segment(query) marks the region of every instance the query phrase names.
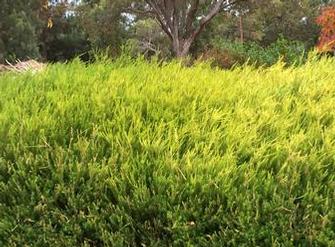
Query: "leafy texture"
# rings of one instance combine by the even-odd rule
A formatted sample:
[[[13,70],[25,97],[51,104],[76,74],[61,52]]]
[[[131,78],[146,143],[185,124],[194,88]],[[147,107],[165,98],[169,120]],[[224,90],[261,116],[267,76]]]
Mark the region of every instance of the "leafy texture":
[[[335,96],[334,71],[335,62],[330,60],[310,61],[298,68],[285,68],[279,63],[267,69],[240,68],[230,71],[211,70],[207,64],[185,69],[176,63],[164,64],[146,63],[140,60],[130,62],[123,57],[111,64],[99,62],[87,66],[77,61],[65,65],[55,64],[36,74],[4,74],[0,76],[0,246],[270,246],[334,246],[335,232],[335,155],[334,144],[335,136],[334,113]]]

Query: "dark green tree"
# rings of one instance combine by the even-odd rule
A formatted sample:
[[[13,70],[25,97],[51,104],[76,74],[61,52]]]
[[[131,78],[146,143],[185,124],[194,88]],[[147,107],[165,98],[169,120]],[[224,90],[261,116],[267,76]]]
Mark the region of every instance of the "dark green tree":
[[[77,56],[79,56],[85,60],[88,60],[88,53],[90,49],[90,44],[87,35],[82,27],[79,19],[78,6],[72,2],[66,1],[56,2],[49,5],[47,10],[44,14],[43,18],[45,23],[49,22],[49,25],[45,27],[41,36],[41,52],[43,57],[49,61],[62,61],[71,59]]]
[[[9,60],[33,58],[40,58],[39,47],[39,35],[42,29],[42,22],[39,17],[43,7],[44,1],[40,0],[28,0],[24,1],[18,0],[0,0],[0,61]]]
[[[131,20],[125,14],[123,11],[128,1],[120,0],[107,1],[101,0],[84,0],[79,9],[79,16],[81,25],[88,36],[88,39],[91,44],[93,49],[108,49],[112,56],[120,53],[122,44],[125,44],[129,36],[129,25]]]

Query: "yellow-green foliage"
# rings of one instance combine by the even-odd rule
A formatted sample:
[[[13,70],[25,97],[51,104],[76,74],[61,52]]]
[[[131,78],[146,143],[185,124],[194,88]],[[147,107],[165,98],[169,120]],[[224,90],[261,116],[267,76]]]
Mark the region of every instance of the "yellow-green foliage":
[[[335,60],[325,60],[311,61],[298,68],[286,68],[280,63],[267,69],[257,69],[250,67],[236,68],[231,71],[212,70],[206,64],[184,69],[177,63],[162,64],[148,63],[139,60],[129,63],[121,60],[110,64],[101,61],[87,66],[77,61],[66,65],[56,64],[37,74],[0,74],[0,246],[265,246],[335,246],[335,123]]]

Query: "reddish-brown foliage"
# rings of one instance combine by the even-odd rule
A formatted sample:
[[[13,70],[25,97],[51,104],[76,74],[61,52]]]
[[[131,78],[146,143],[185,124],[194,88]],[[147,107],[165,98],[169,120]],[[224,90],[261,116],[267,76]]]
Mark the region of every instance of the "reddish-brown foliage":
[[[320,52],[324,52],[335,51],[335,6],[330,6],[323,9],[320,16],[318,17],[316,21],[319,26],[320,24],[321,30],[321,32],[318,45],[317,47]]]

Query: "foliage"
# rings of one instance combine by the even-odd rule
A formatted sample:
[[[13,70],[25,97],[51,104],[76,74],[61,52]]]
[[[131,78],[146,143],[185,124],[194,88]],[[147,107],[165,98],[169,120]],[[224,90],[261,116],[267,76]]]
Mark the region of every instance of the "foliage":
[[[42,8],[42,0],[30,0],[24,1],[25,5],[21,0],[12,0],[10,1],[2,1],[0,11],[0,63],[6,60],[12,61],[16,59],[38,58],[40,56],[39,49],[39,36],[42,26],[41,20],[38,18]]]
[[[45,17],[45,23],[47,23],[47,19],[52,20],[52,24],[48,28],[46,25],[40,39],[44,40],[43,41],[41,47],[41,52],[43,57],[48,61],[63,61],[70,60],[78,56],[79,56],[84,60],[88,60],[88,53],[91,48],[87,38],[87,34],[85,33],[77,16],[69,14],[68,4],[60,2],[60,3],[49,6],[47,13]]]
[[[206,26],[210,24],[216,16],[223,12],[232,12],[236,4],[247,0],[226,1],[224,0],[210,1],[178,0],[180,1],[170,0],[146,0],[144,1],[130,1],[128,9],[130,9],[129,13],[133,13],[143,15],[147,18],[150,18],[156,21],[159,25],[161,32],[165,33],[172,49],[175,57],[182,58],[189,56],[190,48],[202,33]]]
[[[314,0],[259,0],[260,4],[256,8],[255,18],[263,24],[261,30],[264,30],[262,41],[262,45],[269,45],[282,36],[289,40],[297,40],[304,43],[306,47],[314,47],[318,34],[318,29],[315,20],[318,13],[318,10],[324,1]]]
[[[226,69],[230,69],[237,65],[241,65],[247,63],[247,59],[240,53],[239,53],[232,49],[226,49],[212,48],[207,50],[200,55],[196,61],[207,62],[205,61],[210,62],[210,64],[214,67],[216,67]]]
[[[315,22],[315,18],[319,12],[318,10],[323,3],[319,1],[307,0],[248,0],[237,6],[237,12],[233,12],[218,16],[206,29],[195,45],[192,50],[194,54],[198,55],[210,48],[209,44],[219,37],[224,40],[234,41],[239,41],[243,40],[247,45],[255,42],[263,47],[269,46],[283,37],[287,40],[302,42],[308,50],[313,49],[316,43],[318,36],[318,28]]]
[[[139,52],[147,57],[159,53],[161,57],[168,58],[173,54],[183,57],[186,53],[195,58],[204,52],[208,53],[209,44],[218,36],[222,39],[237,41],[245,41],[248,45],[255,42],[263,46],[269,46],[278,40],[281,36],[288,40],[293,40],[303,42],[306,48],[310,49],[314,47],[318,38],[318,29],[315,20],[321,8],[335,2],[331,0],[241,0],[232,6],[228,7],[220,14],[213,12],[215,18],[201,18],[206,16],[212,17],[212,11],[216,8],[210,8],[211,4],[230,3],[234,1],[196,1],[192,0],[174,1],[146,1],[151,3],[168,4],[166,8],[161,4],[162,10],[166,15],[165,19],[160,13],[161,21],[166,24],[165,35],[161,25],[157,21],[157,15],[153,16],[152,11],[156,8],[151,8],[142,1],[122,0],[64,0],[60,1],[50,0],[2,0],[0,11],[0,64],[7,59],[11,60],[20,59],[39,58],[50,61],[62,61],[71,59],[75,56],[85,54],[84,60],[88,60],[87,51],[91,49],[95,50],[109,47],[110,55],[114,57],[120,55],[123,46],[128,43],[132,44],[135,53]],[[168,23],[171,18],[175,20],[175,25]]]
[[[127,5],[127,1],[123,0],[117,0],[115,1],[87,1],[87,3],[80,6],[78,10],[78,16],[80,20],[81,25],[84,31],[88,36],[88,41],[90,42],[93,49],[106,49],[108,46],[110,53],[110,55],[113,56],[119,55],[121,51],[121,46],[126,42],[130,35],[127,32],[128,21],[126,16],[122,15],[122,10],[125,5]]]
[[[157,56],[164,57],[166,58],[171,56],[170,45],[164,34],[159,26],[154,20],[150,19],[142,19],[136,21],[132,27],[133,31],[132,39],[131,37],[128,41],[128,43],[132,48],[132,53],[137,54],[142,54],[146,57]]]
[[[136,60],[130,64],[126,57],[111,64],[102,62],[86,65],[77,60],[71,63],[50,65],[45,71],[37,74],[0,74],[0,246],[247,246],[334,246],[335,232],[335,158],[334,144],[335,128],[333,107],[335,103],[334,60],[309,61],[301,67],[284,69],[281,63],[267,69],[244,66],[231,71],[213,70],[203,64],[190,68],[181,67],[178,63],[158,64]]]
[[[330,6],[323,9],[321,15],[317,18],[317,22],[321,27],[321,32],[318,45],[318,49],[322,52],[333,51],[335,50],[335,6]]]
[[[280,37],[277,41],[273,43],[266,47],[262,47],[262,46],[254,42],[243,43],[237,42],[233,42],[217,38],[213,40],[213,47],[217,52],[218,56],[223,56],[227,59],[220,62],[220,59],[217,60],[218,65],[224,65],[221,67],[231,67],[228,65],[248,63],[253,64],[260,66],[270,66],[275,64],[281,59],[288,65],[298,64],[302,64],[306,60],[306,56],[305,47],[303,43],[298,41],[290,41]],[[208,58],[212,58],[209,55]],[[223,61],[229,61],[227,63]],[[214,60],[216,60],[214,55]]]

